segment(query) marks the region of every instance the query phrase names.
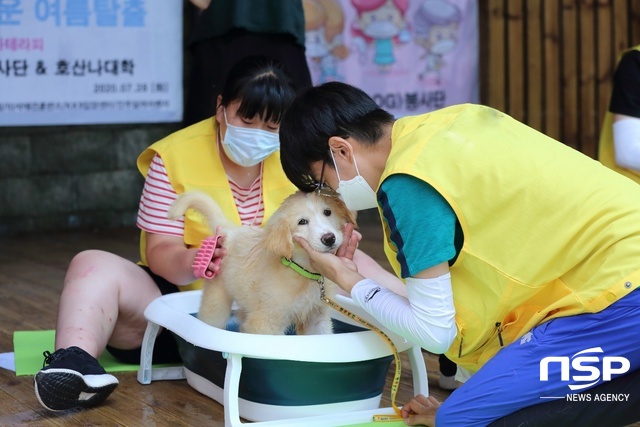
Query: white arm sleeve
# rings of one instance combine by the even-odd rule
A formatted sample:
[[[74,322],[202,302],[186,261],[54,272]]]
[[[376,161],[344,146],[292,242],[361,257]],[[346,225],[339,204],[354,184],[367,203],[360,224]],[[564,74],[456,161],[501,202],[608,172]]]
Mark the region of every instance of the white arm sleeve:
[[[432,279],[407,278],[406,282],[408,299],[403,297],[381,286],[371,279],[363,279],[355,285],[351,292],[352,299],[362,307],[388,329],[432,353],[441,354],[447,351],[456,336],[455,311],[453,301],[450,272],[439,277]]]
[[[640,119],[631,117],[619,120],[613,123],[613,133],[614,143],[615,161],[618,166],[629,169],[640,171]]]

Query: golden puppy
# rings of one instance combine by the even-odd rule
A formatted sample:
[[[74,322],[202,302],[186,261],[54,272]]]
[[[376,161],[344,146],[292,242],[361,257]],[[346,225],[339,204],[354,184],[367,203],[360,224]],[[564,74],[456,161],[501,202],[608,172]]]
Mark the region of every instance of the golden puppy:
[[[294,236],[299,236],[307,240],[313,249],[324,252],[335,252],[343,241],[343,227],[347,222],[355,223],[355,218],[338,197],[298,192],[288,197],[263,227],[238,227],[227,220],[218,205],[206,194],[192,191],[182,194],[174,203],[169,212],[169,217],[175,219],[183,215],[189,209],[193,209],[204,216],[211,230],[215,230],[218,225],[223,226],[224,244],[228,254],[222,259],[220,272],[216,277],[205,282],[198,318],[210,325],[224,329],[230,316],[234,299],[237,304],[241,332],[261,334],[284,334],[289,325],[296,324],[297,334],[323,334],[332,332],[332,325],[327,306],[320,300],[320,286],[318,282],[305,277],[282,263],[282,258],[293,261],[310,272],[308,253],[294,241]],[[336,284],[325,280],[325,288],[328,296],[335,294]]]

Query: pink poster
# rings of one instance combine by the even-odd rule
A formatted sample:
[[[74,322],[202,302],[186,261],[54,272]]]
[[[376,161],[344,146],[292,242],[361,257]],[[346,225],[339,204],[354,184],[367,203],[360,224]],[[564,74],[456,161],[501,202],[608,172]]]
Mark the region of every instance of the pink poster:
[[[306,52],[315,85],[330,81],[339,81],[351,84],[364,90],[383,108],[398,117],[419,114],[455,104],[479,101],[478,76],[478,18],[476,0],[303,0],[306,23]]]

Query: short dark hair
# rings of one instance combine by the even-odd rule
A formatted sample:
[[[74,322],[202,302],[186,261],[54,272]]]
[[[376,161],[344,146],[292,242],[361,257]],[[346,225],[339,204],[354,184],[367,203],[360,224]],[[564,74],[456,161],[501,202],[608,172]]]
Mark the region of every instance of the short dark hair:
[[[264,56],[250,56],[235,63],[228,73],[226,81],[221,93],[221,105],[225,107],[236,100],[241,102],[237,113],[248,120],[258,116],[265,121],[280,122],[284,112],[295,96],[295,91],[291,80],[277,61]]]
[[[281,160],[284,172],[290,181],[299,189],[306,192],[315,190],[318,184],[311,175],[311,163],[321,161],[333,168],[329,150],[328,141],[331,136],[354,137],[360,142],[373,145],[383,136],[384,127],[394,122],[394,116],[381,108],[362,90],[348,84],[337,82],[330,82],[319,86],[309,88],[299,94],[285,113],[280,124]]]

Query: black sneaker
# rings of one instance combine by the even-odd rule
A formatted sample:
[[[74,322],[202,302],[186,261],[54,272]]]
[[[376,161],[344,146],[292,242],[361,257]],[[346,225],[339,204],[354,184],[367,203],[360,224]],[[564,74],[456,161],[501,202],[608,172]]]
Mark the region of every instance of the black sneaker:
[[[43,353],[45,358],[42,369],[37,373],[34,379],[34,386],[36,395],[40,403],[46,408],[52,411],[60,411],[75,408],[86,408],[100,404],[108,397],[118,384],[118,379],[112,375],[107,374],[98,361],[82,349],[76,346],[65,349],[60,349],[51,354],[48,350]]]

